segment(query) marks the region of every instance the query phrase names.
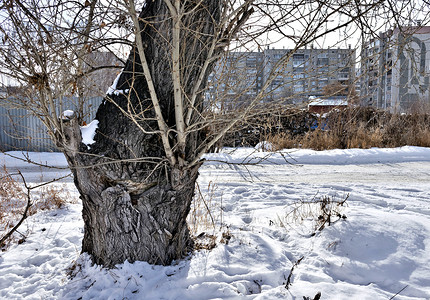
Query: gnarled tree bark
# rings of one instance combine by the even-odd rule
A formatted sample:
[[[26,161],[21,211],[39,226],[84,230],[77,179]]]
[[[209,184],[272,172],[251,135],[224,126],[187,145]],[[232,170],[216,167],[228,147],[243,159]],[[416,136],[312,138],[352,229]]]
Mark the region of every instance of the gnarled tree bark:
[[[199,131],[187,132],[185,150],[178,146],[175,118],[175,103],[171,51],[173,18],[169,18],[169,7],[162,1],[148,1],[139,15],[140,28],[146,59],[164,120],[170,130],[168,137],[176,160],[184,163],[174,164],[166,157],[166,153],[148,85],[149,78],[145,77],[137,47],[133,48],[124,69],[119,78],[116,88],[119,92],[108,95],[98,109],[96,117],[99,123],[94,143],[89,148],[83,144],[79,125],[73,116],[68,120],[62,120],[63,134],[57,136],[57,144],[63,151],[73,171],[75,185],[78,189],[83,203],[83,216],[85,224],[82,251],[91,254],[95,263],[110,267],[122,262],[140,260],[155,264],[170,264],[173,260],[182,258],[193,248],[186,221],[193,195],[199,164],[188,165],[202,147],[202,137]],[[181,1],[182,8],[180,44],[180,74],[182,92],[185,98],[196,98],[193,109],[202,111],[203,94],[191,95],[196,90],[193,84],[201,75],[202,66],[207,62],[211,43],[215,39],[217,23],[220,19],[220,0]],[[204,72],[199,91],[205,87],[211,67],[207,67]],[[221,52],[221,46],[215,50]]]

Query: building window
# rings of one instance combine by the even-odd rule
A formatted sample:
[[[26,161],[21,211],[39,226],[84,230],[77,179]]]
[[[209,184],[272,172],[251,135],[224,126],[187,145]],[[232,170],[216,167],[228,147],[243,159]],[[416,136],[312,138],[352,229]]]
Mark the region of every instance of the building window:
[[[328,65],[329,63],[329,59],[327,58],[318,58],[317,61],[317,65],[321,66],[322,65]]]

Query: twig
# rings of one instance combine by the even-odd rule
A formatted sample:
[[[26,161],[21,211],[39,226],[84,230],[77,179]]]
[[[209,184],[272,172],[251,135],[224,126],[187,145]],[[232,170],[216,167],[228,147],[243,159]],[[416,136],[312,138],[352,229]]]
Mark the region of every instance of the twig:
[[[409,286],[407,285],[402,288],[402,289],[389,299],[390,300],[394,299],[397,295],[398,295]]]
[[[301,258],[294,263],[290,271],[290,273],[287,279],[287,281],[285,287],[288,291],[290,285],[292,284],[291,282],[291,278],[294,270],[297,265],[304,259],[304,256],[301,257]]]
[[[72,173],[69,173],[69,174],[56,178],[53,179],[49,181],[41,183],[37,185],[30,187],[29,188],[26,184],[25,187],[30,190],[31,190],[47,185],[61,180],[65,178],[73,176],[72,175]]]
[[[19,175],[19,173],[9,173],[11,174],[8,173],[7,175],[0,177],[0,180],[3,180],[5,178],[9,178],[10,180],[11,176]]]
[[[3,152],[1,153],[12,158],[38,166],[53,169],[61,169],[59,170],[69,169],[69,167],[68,166],[62,167],[56,166],[52,166],[45,164],[36,162],[36,161],[31,160],[31,159],[28,155],[23,152],[22,153],[25,158],[20,157],[6,152]]]
[[[286,158],[285,154],[280,151],[276,153],[279,153],[281,155],[285,162],[291,165],[295,165],[295,164],[291,162]],[[297,160],[293,158],[290,154],[291,153],[286,153],[290,159],[291,159],[297,163]]]

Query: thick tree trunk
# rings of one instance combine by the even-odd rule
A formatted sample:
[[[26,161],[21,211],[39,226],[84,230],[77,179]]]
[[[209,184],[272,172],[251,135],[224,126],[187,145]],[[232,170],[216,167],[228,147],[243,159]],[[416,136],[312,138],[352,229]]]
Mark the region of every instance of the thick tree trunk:
[[[190,238],[186,221],[194,191],[194,186],[197,175],[197,167],[184,171],[172,169],[167,165],[157,169],[152,163],[129,163],[122,161],[111,163],[105,159],[97,159],[98,165],[93,165],[94,158],[82,153],[85,149],[81,142],[80,129],[75,118],[66,123],[64,132],[68,139],[70,147],[65,151],[67,159],[70,165],[74,166],[73,171],[75,183],[80,193],[83,204],[83,216],[85,225],[82,251],[91,254],[95,263],[111,267],[126,260],[131,261],[141,260],[156,264],[169,264],[173,260],[184,257],[192,248],[192,242]],[[133,176],[149,166],[154,175],[150,176],[151,180],[139,180]],[[169,175],[169,179],[165,178],[165,174]]]
[[[76,119],[62,120],[64,136],[57,136],[58,144],[62,149],[73,171],[75,185],[78,189],[83,203],[84,235],[82,251],[91,254],[95,263],[110,267],[127,260],[131,262],[140,260],[155,264],[170,264],[173,260],[182,258],[193,248],[186,221],[194,191],[198,165],[185,167],[171,164],[167,159],[160,136],[147,84],[137,52],[133,49],[117,84],[117,89],[124,92],[111,95],[99,107],[96,118],[99,122],[94,144],[88,149],[81,141],[80,129]],[[163,1],[148,1],[139,18],[146,20],[141,24],[146,56],[165,120],[170,128],[175,129],[175,119],[170,47],[172,22],[168,17],[168,10]],[[219,17],[220,1],[205,0],[200,8],[192,11],[196,4],[192,1],[187,2],[192,13],[187,15],[182,23],[191,29],[182,35],[181,62],[183,66],[181,72],[184,94],[191,93],[192,85],[208,55],[208,46],[214,37],[215,25]],[[186,162],[193,161],[202,141],[198,132],[188,133],[185,153],[173,152]],[[203,96],[198,94],[196,107],[201,110]],[[175,145],[175,137],[172,132],[171,143]],[[211,68],[205,74],[204,86]]]

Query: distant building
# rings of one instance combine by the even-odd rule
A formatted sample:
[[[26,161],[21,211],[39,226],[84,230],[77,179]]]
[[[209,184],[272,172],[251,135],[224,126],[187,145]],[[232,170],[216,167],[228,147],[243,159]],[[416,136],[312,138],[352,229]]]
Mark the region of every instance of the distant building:
[[[360,96],[361,94],[361,104],[365,106],[372,106],[378,108],[390,110],[392,112],[406,112],[410,111],[412,107],[418,103],[429,103],[430,47],[430,26],[420,27],[409,26],[390,30],[384,33],[380,33],[378,38],[372,40],[365,44],[362,51],[362,59],[361,68],[362,74]]]
[[[358,95],[362,94],[361,93],[361,75],[362,73],[361,68],[356,68],[355,75],[355,80],[354,82],[355,92]]]
[[[279,98],[289,96],[299,100],[306,100],[311,96],[325,96],[325,89],[331,85],[339,85],[344,86],[347,91],[353,83],[355,72],[355,50],[349,49],[319,49],[311,48],[296,50],[293,54],[291,50],[279,49],[268,49],[264,51],[265,60],[264,77],[264,81],[268,80],[271,72],[278,72],[274,79],[270,84],[269,90],[272,91],[273,98]],[[291,56],[287,63],[275,71],[275,64],[282,57],[291,52]]]
[[[212,99],[222,99],[235,100],[240,103],[264,90],[264,102],[282,99],[292,102],[304,102],[311,96],[330,96],[334,97],[347,95],[353,89],[355,74],[355,49],[318,49],[312,48],[293,51],[289,49],[268,49],[258,52],[230,52],[217,66],[214,73],[209,78],[209,90],[208,97]],[[329,94],[330,86],[342,86],[342,95]],[[277,64],[284,57],[288,58],[281,64]]]
[[[208,99],[223,99],[223,102],[228,103],[237,102],[256,95],[261,89],[263,82],[263,53],[259,52],[230,52],[216,67],[214,72],[209,77],[209,89],[207,95]]]

